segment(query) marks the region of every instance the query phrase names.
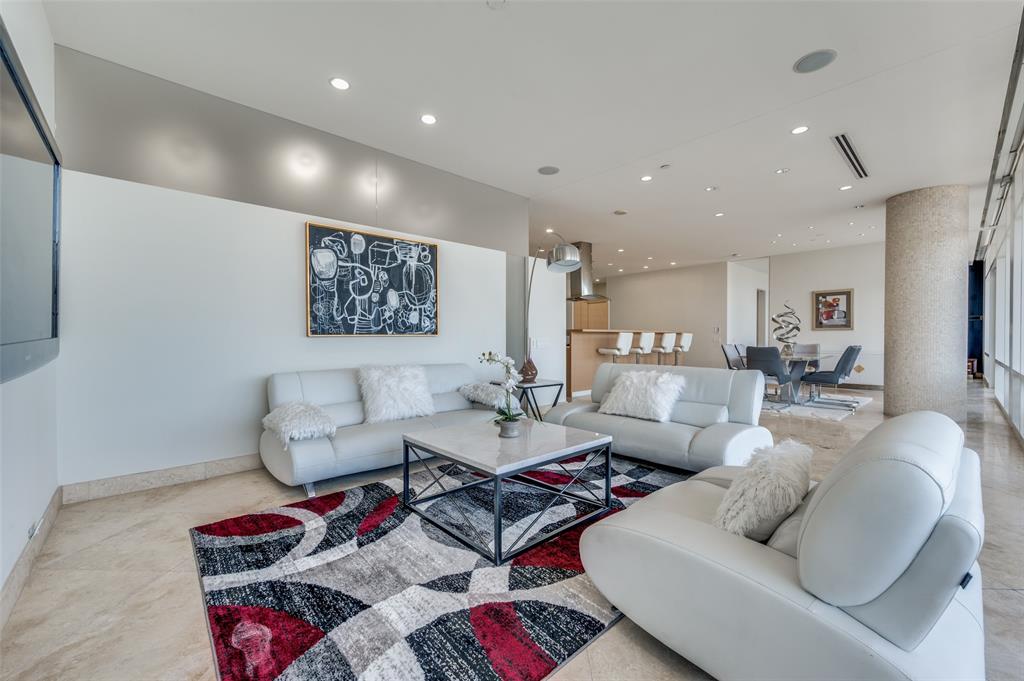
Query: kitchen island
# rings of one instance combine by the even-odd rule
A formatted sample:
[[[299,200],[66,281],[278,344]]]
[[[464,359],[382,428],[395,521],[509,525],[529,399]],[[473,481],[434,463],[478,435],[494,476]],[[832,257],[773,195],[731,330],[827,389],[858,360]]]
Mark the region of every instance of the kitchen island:
[[[618,333],[628,332],[633,334],[632,347],[637,347],[639,343],[639,334],[652,330],[608,329],[568,329],[567,334],[566,359],[567,391],[567,399],[571,401],[573,394],[589,391],[598,366],[611,360],[610,356],[598,354],[597,348],[614,348]],[[677,333],[675,345],[679,344],[681,332],[665,331],[654,331],[655,335],[654,347],[659,346],[664,333]],[[640,363],[657,365],[659,355],[653,354],[640,356]],[[636,357],[617,357],[616,363],[635,363]],[[665,355],[662,359],[663,364],[675,364],[674,355]],[[685,353],[679,353],[679,363],[682,364]]]

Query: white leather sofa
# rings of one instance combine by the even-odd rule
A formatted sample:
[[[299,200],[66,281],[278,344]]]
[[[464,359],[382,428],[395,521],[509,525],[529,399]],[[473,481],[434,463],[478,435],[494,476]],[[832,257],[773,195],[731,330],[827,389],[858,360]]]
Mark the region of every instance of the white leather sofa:
[[[976,561],[984,539],[979,457],[963,446],[963,433],[951,419],[933,412],[916,412],[887,421],[865,436],[833,469],[765,544],[716,529],[710,522],[737,469],[715,468],[663,489],[588,528],[581,538],[582,564],[601,592],[641,627],[718,679],[848,680],[853,679],[985,679],[981,573]]]
[[[482,405],[470,403],[457,391],[460,386],[478,381],[472,370],[465,364],[429,364],[424,366],[437,414],[430,416],[372,424],[364,423],[364,412],[358,380],[358,369],[353,368],[273,374],[268,380],[268,400],[270,410],[291,401],[305,401],[321,406],[334,417],[338,428],[334,437],[294,441],[285,450],[276,435],[265,430],[260,439],[260,454],[265,467],[279,480],[288,485],[304,485],[312,497],[315,482],[338,476],[395,465],[402,462],[402,433],[466,423],[484,422],[494,418],[494,410]]]
[[[612,435],[612,452],[691,471],[699,471],[712,466],[745,464],[755,448],[773,445],[772,433],[758,425],[764,390],[764,378],[761,372],[678,366],[633,365],[605,363],[596,372],[589,401],[578,400],[561,404],[551,409],[544,417],[545,421]],[[602,414],[597,410],[621,372],[653,370],[683,374],[687,383],[668,422],[656,422],[621,416]]]

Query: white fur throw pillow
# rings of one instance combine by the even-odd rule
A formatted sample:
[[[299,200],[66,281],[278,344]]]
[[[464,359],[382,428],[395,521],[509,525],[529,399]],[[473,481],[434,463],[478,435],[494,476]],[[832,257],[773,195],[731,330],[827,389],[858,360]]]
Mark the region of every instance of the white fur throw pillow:
[[[276,408],[269,414],[263,418],[262,423],[265,428],[277,435],[285,449],[287,449],[291,440],[302,440],[323,437],[333,437],[336,431],[336,425],[334,419],[323,409],[317,405],[305,402],[289,402]]]
[[[812,449],[807,445],[788,439],[771,448],[762,448],[755,451],[746,468],[737,474],[718,507],[713,523],[717,528],[761,542],[768,540],[779,525],[800,505],[810,486],[810,469]]]
[[[492,407],[496,409],[507,407],[506,391],[500,386],[487,383],[474,383],[464,385],[458,388],[458,392],[468,401]],[[518,413],[523,413],[521,408],[514,396],[512,402],[514,411]]]
[[[685,378],[677,373],[653,371],[623,371],[619,375],[599,408],[600,413],[619,415],[661,422],[667,421],[671,415],[672,410],[685,386]]]
[[[366,423],[374,423],[399,420],[435,414],[435,408],[424,368],[417,365],[398,365],[394,366],[368,366],[359,368],[359,380],[364,408]]]

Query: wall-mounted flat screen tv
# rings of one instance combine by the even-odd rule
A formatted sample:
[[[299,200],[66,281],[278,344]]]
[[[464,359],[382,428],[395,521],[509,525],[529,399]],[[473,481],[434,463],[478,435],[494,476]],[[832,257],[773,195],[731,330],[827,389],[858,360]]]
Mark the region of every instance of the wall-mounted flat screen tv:
[[[58,354],[58,285],[60,194],[60,155],[5,28],[0,22],[0,57],[3,63],[0,69],[0,381],[5,382],[32,371],[53,359]]]

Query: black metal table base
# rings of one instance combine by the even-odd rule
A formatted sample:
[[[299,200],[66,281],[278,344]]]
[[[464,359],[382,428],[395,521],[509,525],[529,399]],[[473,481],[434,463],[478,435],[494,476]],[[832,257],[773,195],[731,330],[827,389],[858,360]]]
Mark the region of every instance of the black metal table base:
[[[547,461],[540,465],[533,464],[497,475],[479,469],[460,461],[454,461],[424,447],[405,442],[403,448],[403,480],[402,501],[404,506],[443,531],[498,565],[561,533],[606,513],[612,508],[611,481],[611,457],[610,444],[568,454],[555,461]],[[428,514],[422,505],[442,497],[489,484],[494,486],[493,519],[493,541],[489,542],[477,529],[459,504],[453,504],[461,516],[472,537]],[[507,547],[503,546],[503,503],[504,489],[508,481],[548,492],[552,495],[546,506],[536,515],[533,520]],[[593,510],[548,532],[529,537],[529,533],[560,498],[595,506]],[[432,456],[482,476],[477,480],[451,488],[444,487],[443,478],[453,476],[442,470],[440,476],[428,465],[421,454]],[[556,463],[570,479],[565,485],[554,485],[527,477],[524,473],[549,466]],[[420,462],[434,481],[414,495],[409,485],[411,455]],[[604,484],[603,498],[579,479],[585,471],[591,469],[602,456]],[[565,459],[586,455],[584,466],[572,473],[562,465]],[[580,484],[589,497],[568,490],[571,486]],[[428,494],[435,486],[440,490]]]

